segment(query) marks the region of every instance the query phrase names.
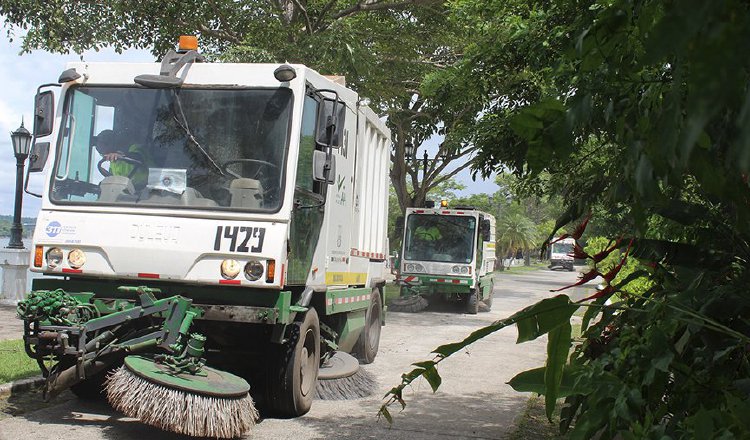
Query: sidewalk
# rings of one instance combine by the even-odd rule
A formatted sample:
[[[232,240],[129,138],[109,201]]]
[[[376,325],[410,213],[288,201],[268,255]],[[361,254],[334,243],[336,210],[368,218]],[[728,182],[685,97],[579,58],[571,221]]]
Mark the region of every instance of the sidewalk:
[[[4,305],[0,305],[0,340],[21,339],[23,335],[23,321],[16,317],[16,310],[15,306]]]

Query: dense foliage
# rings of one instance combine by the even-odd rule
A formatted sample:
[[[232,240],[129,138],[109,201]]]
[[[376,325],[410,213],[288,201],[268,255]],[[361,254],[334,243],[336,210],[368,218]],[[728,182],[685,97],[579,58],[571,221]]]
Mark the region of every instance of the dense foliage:
[[[453,77],[467,80],[456,89],[444,80],[442,93],[464,93],[469,83],[475,86],[472,98],[483,97],[486,107],[473,128],[486,173],[502,162],[533,186],[543,171],[550,174],[542,189],[559,193],[568,208],[558,227],[590,211],[596,231],[618,241],[622,259],[609,270],[599,269],[610,286],[584,304],[571,304],[565,294],[545,301],[477,332],[462,342],[437,348],[435,360],[419,364],[404,379],[404,384],[420,376],[439,386],[436,364],[466,344],[507,325],[518,325],[520,342],[548,333],[548,359],[545,367],[520,374],[510,384],[519,390],[544,393],[550,415],[558,397],[567,396],[561,426],[573,438],[744,438],[750,430],[746,415],[750,413],[750,261],[750,191],[747,172],[750,165],[750,59],[739,55],[750,41],[750,5],[737,0],[671,2],[663,0],[551,1],[494,1],[458,0],[452,3],[458,20],[476,25],[477,35]],[[567,357],[572,341],[568,318],[579,307],[585,310],[583,339]],[[625,277],[621,273],[628,259],[637,259],[641,267]],[[652,284],[645,289],[632,289],[629,283],[646,276]],[[401,401],[401,386],[392,389],[391,401]],[[582,227],[572,235],[586,239]],[[617,293],[619,300],[606,304]]]
[[[465,44],[466,30],[459,23],[448,20],[447,7],[439,0],[233,0],[162,2],[135,2],[124,0],[82,2],[67,0],[0,0],[0,11],[9,38],[21,37],[23,50],[41,49],[64,53],[111,47],[119,51],[129,48],[149,49],[158,58],[174,47],[179,34],[199,35],[201,52],[210,59],[231,62],[284,62],[304,64],[324,74],[345,76],[348,86],[370,101],[372,107],[385,116],[393,135],[391,179],[401,212],[408,206],[422,206],[430,190],[469,166],[476,148],[467,141],[468,133],[462,129],[481,107],[478,101],[455,100],[448,103],[425,97],[420,85],[424,77],[454,64],[460,55],[457,51]],[[408,160],[405,147],[410,144],[417,149],[436,134],[442,139],[424,168],[421,160]]]

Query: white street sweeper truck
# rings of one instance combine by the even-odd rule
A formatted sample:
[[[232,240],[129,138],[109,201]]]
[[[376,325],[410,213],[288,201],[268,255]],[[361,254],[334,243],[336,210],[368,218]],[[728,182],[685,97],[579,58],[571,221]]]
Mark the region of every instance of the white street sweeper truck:
[[[402,250],[398,267],[397,282],[400,286],[400,296],[389,304],[389,310],[395,311],[416,312],[428,307],[429,298],[443,298],[463,305],[467,313],[476,314],[482,302],[488,311],[492,307],[493,277],[496,262],[495,249],[495,218],[490,214],[466,207],[449,208],[446,201],[442,201],[440,208],[407,208],[403,228]]]
[[[68,388],[83,398],[104,392],[115,408],[162,429],[196,436],[233,437],[248,431],[257,417],[254,400],[264,413],[286,417],[306,414],[316,393],[363,395],[372,385],[358,364],[374,361],[384,320],[383,295],[388,251],[386,237],[390,133],[382,121],[337,79],[330,79],[302,65],[207,63],[199,53],[195,39],[183,38],[178,51],[170,51],[160,64],[70,62],[56,83],[40,86],[36,95],[30,173],[43,176],[42,206],[33,238],[32,271],[43,273],[17,311],[25,323],[25,347],[47,377],[46,394],[51,397]],[[327,391],[325,380],[337,380]]]

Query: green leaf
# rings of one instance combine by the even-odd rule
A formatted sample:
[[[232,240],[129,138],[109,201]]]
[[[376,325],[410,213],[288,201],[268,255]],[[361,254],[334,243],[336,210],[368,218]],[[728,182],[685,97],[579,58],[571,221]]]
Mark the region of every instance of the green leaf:
[[[435,361],[429,360],[428,361],[424,361],[413,363],[412,365],[425,369],[429,369],[434,367],[435,363]]]
[[[545,299],[523,310],[515,315],[519,334],[518,333],[517,343],[533,340],[555,328],[569,322],[571,316],[577,308],[566,295],[558,295],[552,298]]]
[[[437,391],[441,384],[442,380],[441,376],[440,376],[435,367],[430,368],[425,370],[423,374],[422,374],[432,388],[433,393]]]
[[[552,415],[559,395],[562,379],[564,367],[566,363],[571,343],[571,338],[572,328],[568,320],[562,325],[550,331],[548,339],[547,350],[548,355],[544,379],[546,392],[545,395],[545,407],[548,420],[552,421]]]
[[[520,373],[513,377],[508,383],[515,391],[522,392],[532,392],[541,395],[546,395],[545,381],[546,367],[540,367],[529,370]],[[574,375],[577,370],[573,367],[569,365],[565,365],[563,370],[562,377],[558,391],[558,398],[566,397],[574,394],[578,394],[574,389],[575,378]]]
[[[393,420],[392,416],[387,408],[387,404],[386,406],[385,404],[381,406],[378,414],[379,416],[383,416],[389,424],[393,424]]]
[[[517,322],[518,336],[517,344],[521,342],[535,339],[538,332],[538,326],[536,320],[532,319],[523,319]]]
[[[423,368],[416,368],[411,371],[402,375],[402,380],[405,382],[410,382],[412,381],[421,375],[425,369]]]
[[[461,342],[457,342],[455,343],[445,344],[438,347],[432,352],[442,357],[447,357],[459,351],[466,346],[466,345]]]

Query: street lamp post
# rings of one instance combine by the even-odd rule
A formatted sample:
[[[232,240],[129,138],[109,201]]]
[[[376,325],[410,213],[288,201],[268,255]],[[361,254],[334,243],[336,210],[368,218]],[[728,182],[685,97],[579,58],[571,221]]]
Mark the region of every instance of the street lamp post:
[[[29,154],[29,150],[32,137],[31,133],[25,128],[22,120],[21,126],[15,131],[11,133],[11,138],[16,159],[16,176],[15,203],[13,223],[11,230],[11,236],[7,248],[12,249],[24,249],[22,238],[21,209],[22,207],[22,191],[24,163]]]
[[[409,142],[404,143],[405,159],[407,161],[412,161],[414,158],[415,153],[415,149],[413,144]]]

